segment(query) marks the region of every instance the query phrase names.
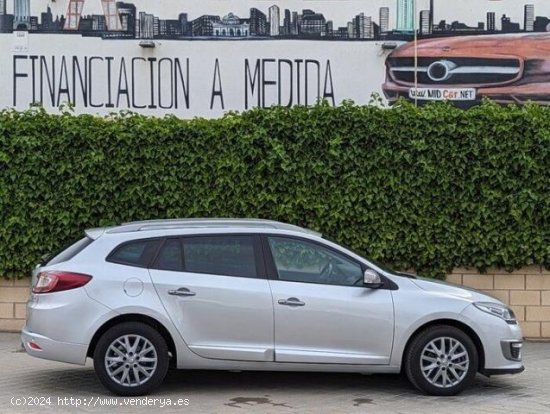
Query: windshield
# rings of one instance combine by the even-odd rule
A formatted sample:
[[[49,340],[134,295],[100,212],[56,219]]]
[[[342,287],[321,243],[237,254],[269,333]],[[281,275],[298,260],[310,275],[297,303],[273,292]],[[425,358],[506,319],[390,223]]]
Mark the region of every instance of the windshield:
[[[398,272],[392,269],[386,265],[378,261],[368,258],[366,258],[368,261],[372,263],[379,268],[385,272],[395,274],[400,272]]]
[[[331,240],[325,237],[325,239],[341,246],[359,256],[367,260],[383,271],[389,273],[393,275],[406,277],[411,278],[416,278],[416,276],[410,273],[397,271],[392,269],[385,264],[372,259],[368,258],[364,255],[353,250],[345,246]]]

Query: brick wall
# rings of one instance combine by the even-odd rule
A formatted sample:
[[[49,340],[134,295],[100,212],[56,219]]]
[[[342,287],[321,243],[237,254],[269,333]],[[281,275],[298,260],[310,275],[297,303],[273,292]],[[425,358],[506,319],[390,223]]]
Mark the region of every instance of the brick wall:
[[[491,270],[485,274],[480,274],[474,269],[456,269],[446,277],[449,282],[467,286],[484,291],[510,305],[516,314],[524,333],[527,338],[550,340],[550,271],[544,269],[539,266],[529,266],[509,274],[502,270]],[[23,327],[25,318],[25,305],[29,292],[30,279],[11,281],[0,279],[0,331],[18,331]]]
[[[510,306],[514,311],[522,328],[525,337],[535,339],[550,339],[550,271],[538,266],[529,266],[510,273],[497,269],[491,269],[485,274],[480,274],[474,269],[455,269],[452,274],[447,276],[447,281],[481,290],[499,299]]]

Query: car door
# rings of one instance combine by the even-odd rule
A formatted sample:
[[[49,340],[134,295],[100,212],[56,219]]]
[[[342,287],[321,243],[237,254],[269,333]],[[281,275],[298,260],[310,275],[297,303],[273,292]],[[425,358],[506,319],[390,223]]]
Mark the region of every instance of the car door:
[[[167,239],[162,246],[150,271],[151,278],[167,312],[189,348],[201,357],[215,359],[253,361],[273,361],[274,338],[273,333],[273,312],[272,299],[261,254],[261,242],[258,236],[237,234],[233,235],[203,235]]]
[[[393,341],[394,321],[392,296],[389,288],[372,289],[362,286],[365,266],[348,256],[325,245],[301,238],[272,235],[264,237],[264,249],[273,297],[275,324],[275,358],[276,362],[355,364],[389,364]]]

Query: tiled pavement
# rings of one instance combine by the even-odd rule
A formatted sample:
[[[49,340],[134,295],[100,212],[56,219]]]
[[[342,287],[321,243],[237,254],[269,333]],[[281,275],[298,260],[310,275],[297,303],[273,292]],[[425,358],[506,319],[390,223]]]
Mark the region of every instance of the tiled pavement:
[[[539,414],[550,413],[550,343],[529,343],[525,346],[524,357],[526,370],[522,375],[487,378],[478,376],[474,387],[455,397],[427,397],[416,392],[403,377],[396,376],[377,375],[369,376],[342,374],[288,373],[249,373],[178,371],[170,372],[163,386],[149,398],[158,398],[156,402],[140,399],[134,400],[115,398],[102,388],[95,376],[90,362],[85,368],[31,358],[19,349],[19,335],[0,333],[0,413],[115,412],[138,413],[142,412],[239,413],[381,413],[535,413]],[[168,406],[169,401],[180,406]],[[29,406],[30,402],[43,404]],[[115,405],[110,407],[103,405],[109,403]]]

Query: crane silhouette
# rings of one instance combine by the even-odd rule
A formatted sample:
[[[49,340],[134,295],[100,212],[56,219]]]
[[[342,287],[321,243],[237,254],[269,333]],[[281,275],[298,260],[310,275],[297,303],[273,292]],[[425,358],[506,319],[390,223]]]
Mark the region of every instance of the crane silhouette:
[[[121,30],[121,23],[116,4],[116,0],[101,0],[105,21],[106,27],[108,31],[117,31]],[[83,9],[86,0],[70,0],[66,16],[64,30],[78,30]]]

